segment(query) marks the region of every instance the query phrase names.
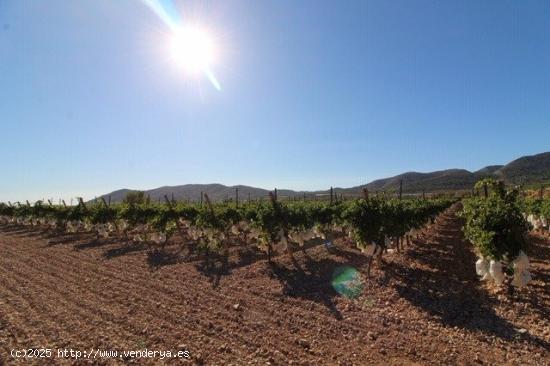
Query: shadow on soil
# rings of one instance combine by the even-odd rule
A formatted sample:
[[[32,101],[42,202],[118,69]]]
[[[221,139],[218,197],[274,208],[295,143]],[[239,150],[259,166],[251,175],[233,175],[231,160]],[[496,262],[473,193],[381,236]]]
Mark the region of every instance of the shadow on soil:
[[[343,264],[343,263],[332,258],[325,258],[317,260],[313,259],[303,252],[299,262],[296,258],[296,254],[291,259],[293,269],[289,266],[275,262],[270,263],[271,272],[271,276],[279,281],[283,286],[283,294],[287,296],[304,299],[316,302],[324,305],[336,319],[341,320],[342,315],[335,306],[333,299],[339,295],[333,288],[331,284],[332,276],[335,269]],[[366,263],[366,257],[359,254],[341,250],[337,248],[331,248],[330,253],[344,258],[346,263],[360,267]]]
[[[526,304],[535,311],[539,313],[543,319],[550,319],[550,309],[543,305],[549,302],[548,301],[550,294],[544,285],[550,283],[550,273],[544,271],[539,267],[535,268],[531,265],[531,272],[533,277],[533,281],[524,290],[516,292],[513,296],[513,301],[520,303]],[[531,244],[528,250],[529,257],[536,258],[532,262],[550,263],[550,238],[545,238],[533,235],[530,241]],[[534,287],[538,291],[531,291]],[[539,280],[543,285],[538,284]]]
[[[92,240],[77,244],[74,245],[74,250],[80,250],[91,249],[105,246],[120,242],[120,240],[118,239],[113,238],[105,239],[94,238]]]
[[[232,270],[246,266],[263,260],[267,260],[267,254],[254,245],[245,247],[240,246],[229,249],[229,254],[223,254],[211,253],[207,256],[203,254],[197,254],[196,252],[194,257],[197,262],[195,266],[197,270],[208,278],[214,288],[218,287],[223,276],[227,276],[231,274]],[[308,265],[313,266],[312,260],[305,254],[307,249],[320,245],[312,240],[307,246],[301,249],[293,245],[293,252],[300,256],[304,255],[309,260]],[[340,253],[335,246],[330,252],[334,254],[339,254],[343,256],[348,255],[353,256],[353,254],[343,251]],[[286,254],[280,254],[272,257],[273,263],[277,262],[279,258],[286,256]],[[357,262],[364,261],[364,256],[356,256],[352,258]],[[301,269],[301,266],[294,260],[295,267]],[[346,258],[351,261],[352,257]],[[280,267],[283,268],[282,264]]]
[[[209,255],[201,255],[200,258],[195,267],[199,272],[207,277],[212,284],[213,288],[217,288],[219,285],[222,277],[230,275],[232,270],[246,266],[266,258],[266,255],[255,247],[246,247],[244,248],[239,248],[227,254],[210,253]]]
[[[94,240],[94,234],[86,233],[76,233],[72,234],[68,233],[61,233],[59,234],[51,235],[47,243],[47,246],[50,246],[66,244],[71,244],[83,240]]]
[[[146,250],[147,246],[143,243],[130,243],[132,244],[127,244],[123,246],[109,249],[103,252],[103,257],[106,259],[111,259],[122,256]]]
[[[526,334],[522,334],[517,331],[513,324],[500,317],[494,310],[498,300],[492,296],[484,289],[478,285],[479,281],[475,273],[474,263],[477,259],[473,251],[468,248],[469,243],[462,242],[462,235],[459,221],[444,224],[444,230],[447,235],[433,236],[431,244],[422,244],[416,245],[408,250],[408,256],[430,268],[425,269],[415,268],[394,262],[387,264],[386,269],[388,276],[397,280],[394,285],[399,295],[438,319],[447,326],[479,331],[509,341],[517,339],[524,339],[530,342],[548,348],[550,344],[545,340]]]
[[[6,226],[2,227],[2,232],[14,236],[23,238],[24,237],[40,237],[44,235],[46,231],[37,227],[31,227],[12,225],[14,226]]]
[[[183,257],[181,256],[182,248],[155,248],[147,250],[147,262],[150,268],[150,269],[154,270],[167,265],[171,265],[183,262]]]

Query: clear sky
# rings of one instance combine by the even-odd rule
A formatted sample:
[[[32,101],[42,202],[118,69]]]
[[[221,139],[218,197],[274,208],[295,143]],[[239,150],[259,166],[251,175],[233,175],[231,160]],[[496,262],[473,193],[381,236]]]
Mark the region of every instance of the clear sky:
[[[319,189],[334,186],[348,187],[408,171],[428,171],[451,168],[478,169],[486,165],[505,163],[517,157],[550,150],[550,1],[494,1],[339,1],[272,0],[173,1],[183,23],[200,23],[214,41],[217,56],[212,69],[222,89],[218,91],[204,75],[188,76],[172,59],[169,48],[171,29],[141,0],[0,0],[0,201],[81,196],[90,197],[124,187],[142,189],[190,183],[244,184],[268,188]]]

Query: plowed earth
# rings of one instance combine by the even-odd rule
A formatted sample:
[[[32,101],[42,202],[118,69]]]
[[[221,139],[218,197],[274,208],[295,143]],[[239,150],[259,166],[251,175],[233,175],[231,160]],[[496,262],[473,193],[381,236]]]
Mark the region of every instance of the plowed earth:
[[[166,258],[156,261],[147,256],[146,248],[128,247],[124,243],[109,241],[96,242],[84,237],[64,238],[21,227],[0,227],[0,364],[137,364],[278,365],[433,365],[509,364],[514,365],[546,365],[550,359],[550,240],[534,235],[530,255],[534,280],[528,287],[512,294],[477,279],[474,268],[475,257],[471,245],[464,241],[455,206],[440,216],[421,238],[405,248],[405,253],[388,253],[381,264],[374,264],[363,295],[355,299],[342,298],[332,288],[330,282],[334,269],[341,265],[352,265],[365,274],[366,259],[350,245],[340,241],[329,251],[322,246],[309,248],[306,253],[296,252],[293,260],[285,256],[276,257],[272,266],[264,259],[252,260],[233,254],[223,270],[217,259],[188,261]],[[19,359],[10,356],[11,350],[31,347],[60,348],[79,350],[188,350],[191,359],[105,359],[77,360],[65,358]]]

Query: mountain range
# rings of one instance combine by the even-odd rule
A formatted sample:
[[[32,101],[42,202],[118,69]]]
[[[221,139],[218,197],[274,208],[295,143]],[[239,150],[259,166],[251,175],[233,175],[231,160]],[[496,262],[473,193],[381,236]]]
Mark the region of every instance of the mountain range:
[[[408,172],[392,177],[375,180],[365,185],[347,188],[334,188],[335,194],[354,195],[360,194],[363,188],[367,188],[371,192],[396,192],[399,188],[400,183],[402,180],[403,194],[435,193],[442,192],[471,190],[477,180],[487,177],[492,177],[513,185],[529,185],[542,184],[550,182],[550,152],[544,152],[536,155],[524,156],[512,161],[505,165],[492,165],[473,172],[463,169],[451,169],[424,173],[416,172]],[[200,201],[201,192],[207,193],[212,200],[217,201],[228,199],[234,199],[237,191],[241,200],[254,199],[268,196],[269,190],[244,185],[230,186],[219,184],[188,184],[176,186],[166,186],[144,191],[154,201],[161,199],[165,196],[179,200]],[[328,194],[330,190],[312,191],[295,191],[287,189],[279,189],[277,193],[279,197],[287,197],[324,195]],[[121,202],[132,189],[121,189],[102,196],[106,198],[110,197],[112,202]]]

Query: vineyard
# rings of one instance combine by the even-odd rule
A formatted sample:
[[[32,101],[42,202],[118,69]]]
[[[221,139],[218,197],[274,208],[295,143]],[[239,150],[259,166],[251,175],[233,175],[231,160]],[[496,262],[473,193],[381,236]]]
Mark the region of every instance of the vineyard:
[[[34,204],[0,205],[0,225],[17,224],[56,232],[75,233],[93,233],[97,239],[113,237],[128,243],[145,243],[152,253],[162,251],[171,240],[180,240],[181,244],[192,243],[198,253],[205,255],[212,253],[222,254],[237,243],[253,244],[271,258],[272,253],[291,253],[291,247],[304,248],[305,243],[314,239],[320,239],[328,243],[339,237],[346,236],[354,240],[358,248],[372,255],[386,249],[389,243],[395,242],[399,249],[399,244],[452,204],[451,199],[417,199],[405,200],[378,198],[371,198],[331,203],[321,202],[278,202],[275,194],[271,194],[269,202],[252,202],[240,205],[212,204],[207,197],[205,205],[172,202],[166,198],[165,204],[129,203],[110,205],[104,200],[98,204],[87,205],[81,198],[76,206],[44,204],[41,200]]]
[[[110,204],[106,201],[68,205],[48,202],[0,204],[0,315],[0,363],[28,364],[5,357],[10,347],[29,345],[118,348],[167,348],[189,350],[193,364],[347,364],[488,364],[501,363],[542,365],[550,355],[549,293],[547,287],[550,270],[550,244],[547,221],[550,198],[523,197],[518,191],[488,179],[477,184],[479,195],[461,199],[400,199],[374,196],[329,202],[317,201],[279,201],[275,192],[264,201],[213,203],[205,196],[204,204],[177,202],[166,198],[164,203],[132,202]],[[357,269],[362,281],[361,294],[350,296],[334,287],[334,273],[343,268]],[[99,364],[117,364],[109,360],[95,360]]]

